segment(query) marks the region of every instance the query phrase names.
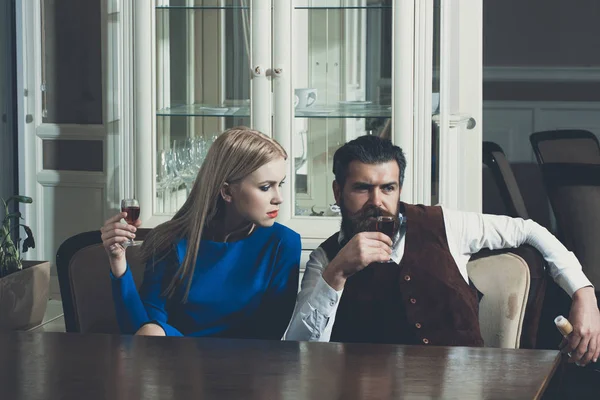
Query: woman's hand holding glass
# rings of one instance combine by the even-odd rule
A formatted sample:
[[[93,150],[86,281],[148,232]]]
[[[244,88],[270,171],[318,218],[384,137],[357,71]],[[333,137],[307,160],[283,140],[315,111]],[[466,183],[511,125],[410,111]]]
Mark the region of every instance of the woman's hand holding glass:
[[[124,274],[126,270],[126,263],[125,252],[129,242],[135,238],[137,229],[142,223],[138,218],[131,224],[120,222],[127,217],[127,212],[122,212],[107,220],[101,230],[101,236],[104,247],[108,255],[113,275],[118,278]]]

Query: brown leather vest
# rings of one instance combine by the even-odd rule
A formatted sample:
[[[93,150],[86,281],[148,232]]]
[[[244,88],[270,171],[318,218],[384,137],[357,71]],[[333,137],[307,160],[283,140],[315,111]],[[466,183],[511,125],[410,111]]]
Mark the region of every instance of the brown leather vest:
[[[409,344],[424,344],[448,346],[483,346],[478,319],[478,300],[476,292],[463,278],[449,250],[441,207],[418,206],[401,203],[401,209],[407,219],[404,255],[399,265],[395,263],[379,263],[370,265],[347,280],[337,312],[330,341]],[[334,258],[341,248],[337,232],[321,245],[330,261]]]

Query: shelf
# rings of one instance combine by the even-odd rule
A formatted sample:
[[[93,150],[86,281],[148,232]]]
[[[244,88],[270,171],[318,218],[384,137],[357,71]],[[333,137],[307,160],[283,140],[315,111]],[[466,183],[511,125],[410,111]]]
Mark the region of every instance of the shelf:
[[[157,116],[164,116],[175,117],[179,116],[186,117],[233,117],[237,118],[248,117],[250,116],[250,110],[248,105],[222,105],[192,104],[190,105],[175,105],[171,107],[160,109],[157,112]]]
[[[336,105],[330,106],[315,106],[303,110],[295,109],[295,118],[391,118],[391,107],[387,105],[344,106]],[[228,117],[241,118],[250,116],[250,110],[248,105],[223,105],[194,104],[190,105],[175,105],[170,107],[157,110],[157,116],[168,117]]]
[[[391,5],[369,5],[365,6],[298,6],[293,9],[300,10],[382,10],[386,9],[389,10],[393,9]]]
[[[355,5],[360,2],[355,1],[333,0],[310,0],[308,5],[303,4],[293,7],[297,10],[361,10],[376,9],[374,10],[388,9],[392,9],[392,2],[387,0],[371,1],[364,2],[364,5]]]
[[[249,10],[250,8],[246,6],[156,6],[155,9],[158,10]]]
[[[295,118],[391,118],[392,111],[390,105],[367,105],[359,106],[355,105],[349,106],[341,106],[336,104],[331,106],[326,105],[322,106],[314,106],[303,110],[295,109]]]
[[[249,10],[250,6],[247,4],[242,5],[243,2],[239,0],[230,0],[226,2],[221,2],[226,4],[217,5],[221,3],[213,0],[208,1],[204,0],[197,0],[193,1],[180,1],[174,2],[179,4],[184,3],[195,3],[191,5],[159,5],[155,6],[155,9],[160,10],[233,10]],[[157,1],[160,3],[169,3],[169,1],[165,2],[163,1]]]
[[[385,10],[391,10],[393,6],[387,5],[374,5],[370,6],[300,6],[293,8],[297,10]],[[155,9],[168,11],[169,10],[250,10],[250,7],[246,6],[156,6]]]

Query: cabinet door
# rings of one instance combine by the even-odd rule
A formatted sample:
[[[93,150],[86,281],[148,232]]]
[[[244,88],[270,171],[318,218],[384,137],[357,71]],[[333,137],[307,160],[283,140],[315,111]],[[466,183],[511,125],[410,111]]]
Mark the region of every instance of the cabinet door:
[[[152,22],[153,30],[139,32],[136,40],[148,40],[141,36],[154,31],[154,74],[155,89],[150,93],[153,123],[148,130],[153,133],[150,138],[145,130],[140,133],[138,144],[148,150],[152,157],[138,153],[136,178],[154,182],[151,188],[136,182],[142,208],[148,211],[144,219],[152,218],[151,226],[167,219],[183,205],[209,147],[220,132],[235,126],[251,126],[270,135],[271,105],[271,84],[268,74],[271,63],[270,38],[271,9],[269,0],[158,0],[143,23]],[[140,4],[139,8],[147,9],[148,5]],[[138,66],[145,69],[152,71],[149,66]],[[148,146],[147,139],[153,144]]]
[[[111,46],[116,46],[115,32],[120,13],[102,0],[91,0],[84,3],[76,0],[17,1],[17,35],[19,131],[18,146],[19,193],[33,197],[33,205],[20,208],[25,220],[35,234],[37,247],[26,254],[29,259],[54,260],[57,249],[64,240],[78,233],[98,229],[109,215],[118,208],[119,182],[113,175],[119,156],[118,136],[119,116],[115,111],[113,101],[119,89],[113,79],[117,74]],[[58,296],[56,271],[52,268],[51,296]]]
[[[470,0],[453,1],[449,0],[434,0],[435,14],[435,34],[434,43],[439,43],[439,61],[434,61],[439,67],[439,82],[441,102],[439,115],[434,118],[434,127],[436,151],[432,156],[432,160],[438,160],[437,175],[433,182],[438,188],[436,201],[450,208],[468,211],[481,212],[482,194],[482,30],[482,5],[480,1]]]
[[[394,21],[391,0],[370,1],[364,0],[295,0],[288,4],[274,3],[274,67],[284,72],[274,78],[275,107],[274,118],[274,135],[277,140],[285,142],[290,154],[290,194],[286,213],[282,214],[285,223],[300,231],[306,237],[325,237],[339,228],[339,212],[335,205],[332,188],[333,176],[332,167],[333,155],[338,148],[348,141],[362,135],[368,134],[391,138],[392,98],[392,34]],[[291,24],[278,26],[277,21],[283,20],[286,15]]]
[[[454,2],[438,0],[412,1],[370,0],[294,0],[289,4],[274,2],[274,67],[283,74],[274,78],[274,135],[291,153],[291,177],[290,200],[281,215],[283,221],[306,237],[322,238],[339,229],[339,214],[334,206],[332,161],[334,152],[346,142],[362,135],[376,135],[390,139],[403,148],[409,161],[401,199],[410,203],[433,204],[441,203],[452,208],[479,211],[481,195],[481,141],[480,126],[472,127],[481,114],[481,5],[471,1]],[[292,24],[276,23],[291,17]]]

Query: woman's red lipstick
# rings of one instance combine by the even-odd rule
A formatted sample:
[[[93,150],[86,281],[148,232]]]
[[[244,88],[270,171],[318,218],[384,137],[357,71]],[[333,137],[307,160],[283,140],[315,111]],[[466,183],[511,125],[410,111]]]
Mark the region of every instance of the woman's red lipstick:
[[[271,218],[276,218],[278,214],[278,212],[276,209],[275,211],[269,212],[266,214]]]

